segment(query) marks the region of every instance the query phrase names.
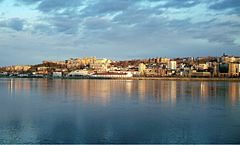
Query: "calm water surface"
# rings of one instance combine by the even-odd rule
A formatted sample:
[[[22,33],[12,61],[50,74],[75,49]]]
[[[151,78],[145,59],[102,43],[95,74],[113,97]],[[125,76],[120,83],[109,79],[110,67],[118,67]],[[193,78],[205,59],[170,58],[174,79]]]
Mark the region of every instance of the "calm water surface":
[[[189,82],[185,81],[135,80],[62,80],[34,79],[0,79],[0,143],[240,143],[240,82],[209,82],[193,81]]]

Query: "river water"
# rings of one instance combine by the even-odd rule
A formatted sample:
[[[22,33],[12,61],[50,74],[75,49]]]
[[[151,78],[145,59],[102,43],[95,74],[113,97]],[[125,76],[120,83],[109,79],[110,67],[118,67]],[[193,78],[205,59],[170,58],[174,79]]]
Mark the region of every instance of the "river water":
[[[11,79],[0,79],[0,143],[102,143],[240,143],[240,82],[234,82],[196,81],[174,81],[152,80],[67,80],[56,79],[54,80],[48,79]]]

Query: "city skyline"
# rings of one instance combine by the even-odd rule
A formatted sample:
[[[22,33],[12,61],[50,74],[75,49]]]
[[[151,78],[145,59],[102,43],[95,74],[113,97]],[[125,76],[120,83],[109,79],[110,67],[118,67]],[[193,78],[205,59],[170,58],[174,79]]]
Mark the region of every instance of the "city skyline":
[[[0,49],[1,53],[0,62],[0,66],[4,66],[17,64],[36,64],[44,60],[64,60],[68,58],[74,58],[88,56],[95,56],[98,58],[107,58],[115,60],[128,60],[134,58],[149,58],[159,56],[173,58],[191,56],[195,57],[200,56],[219,56],[224,53],[236,56],[240,56],[240,30],[239,1],[233,0],[219,0],[215,1],[199,0],[188,0],[181,2],[174,0],[139,0],[141,1],[129,0],[116,1],[110,0],[99,1],[89,0],[70,0],[66,1],[52,0],[0,0]]]
[[[143,61],[159,59],[175,60],[192,59],[194,60],[203,58],[204,59],[220,59],[221,57],[225,57],[230,58],[228,59],[235,58],[240,59],[240,56],[234,55],[229,55],[225,53],[221,54],[223,55],[215,56],[189,56],[169,57],[163,56],[147,57],[143,58],[137,57],[139,58],[120,59],[110,59],[110,57],[99,58],[95,56],[91,56],[75,57],[66,58],[61,60],[59,58],[58,60],[54,59],[44,60],[40,60],[39,62],[33,63],[22,64],[16,63],[8,65],[0,65],[0,68],[14,66],[32,66],[46,63],[50,62],[51,63],[67,63],[67,61],[69,61],[73,60],[73,61],[85,59],[92,59],[105,60],[109,60],[116,63],[124,62],[139,61]]]

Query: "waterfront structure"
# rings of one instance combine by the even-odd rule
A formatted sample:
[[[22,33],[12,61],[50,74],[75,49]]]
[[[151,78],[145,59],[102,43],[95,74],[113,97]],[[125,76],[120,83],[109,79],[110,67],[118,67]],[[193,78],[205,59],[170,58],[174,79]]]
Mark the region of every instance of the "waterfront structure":
[[[63,75],[63,73],[61,72],[53,72],[52,77],[62,77]]]
[[[75,70],[67,74],[67,77],[77,77],[88,76],[90,74],[88,70]]]
[[[90,77],[97,78],[129,78],[133,77],[133,74],[130,72],[105,72],[103,73],[97,73],[90,75]]]
[[[219,66],[219,73],[226,74],[228,73],[229,69],[229,64],[227,63],[220,63]]]
[[[29,66],[14,66],[0,67],[0,76],[40,76],[49,77],[53,76],[58,77],[62,76],[63,77],[88,76],[94,74],[114,72],[127,72],[131,73],[135,78],[140,76],[145,77],[240,77],[240,57],[234,56],[229,56],[225,55],[220,57],[199,57],[195,58],[191,57],[170,59],[157,57],[158,58],[140,59],[129,60],[119,61],[113,61],[105,58],[103,59],[98,59],[95,57],[73,58],[69,59],[65,61],[44,61],[40,64]]]

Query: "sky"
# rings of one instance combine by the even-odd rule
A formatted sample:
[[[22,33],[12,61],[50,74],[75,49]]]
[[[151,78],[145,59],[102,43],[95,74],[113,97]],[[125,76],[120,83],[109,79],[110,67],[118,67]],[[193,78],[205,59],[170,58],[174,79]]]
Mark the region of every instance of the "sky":
[[[140,0],[0,0],[0,66],[31,64],[37,64],[42,62],[42,60],[64,60],[71,58],[96,56],[98,58],[107,58],[116,60],[161,57],[175,58],[174,57],[220,56],[224,53],[231,55],[240,56],[240,0]]]

